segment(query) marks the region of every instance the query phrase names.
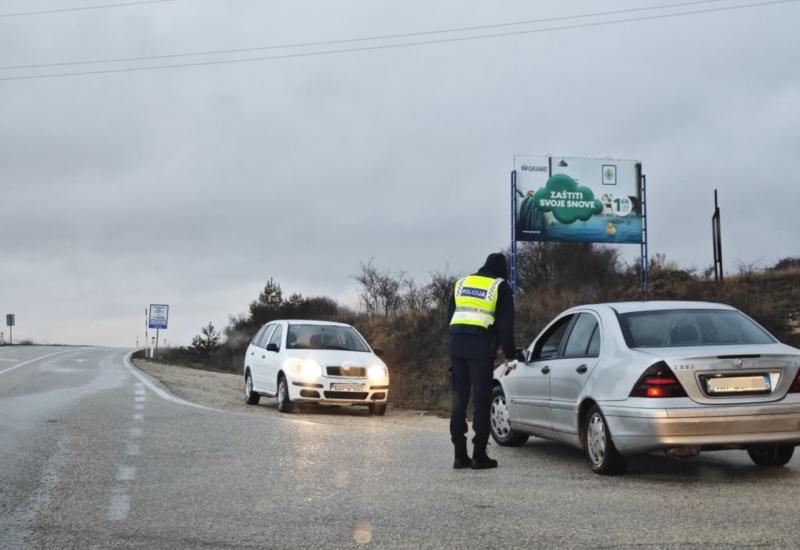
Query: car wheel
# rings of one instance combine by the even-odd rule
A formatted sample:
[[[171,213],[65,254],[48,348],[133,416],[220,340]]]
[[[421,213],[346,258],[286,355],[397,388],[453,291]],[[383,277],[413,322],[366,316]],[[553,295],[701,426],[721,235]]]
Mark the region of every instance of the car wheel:
[[[278,381],[277,398],[277,407],[279,412],[288,413],[292,411],[294,407],[289,395],[288,384],[284,375],[281,374]]]
[[[493,390],[490,411],[490,428],[493,439],[501,446],[521,446],[529,439],[529,435],[511,429],[509,413],[505,396],[501,386],[496,386]]]
[[[593,405],[585,417],[584,434],[585,439],[584,444],[586,455],[594,472],[603,475],[614,475],[622,473],[627,469],[627,459],[616,450],[609,429],[602,413],[597,405]]]
[[[794,451],[794,446],[790,445],[760,445],[748,448],[747,451],[751,459],[756,465],[764,467],[781,467],[787,464],[792,458]]]
[[[251,375],[249,371],[245,375],[244,393],[245,403],[249,405],[255,405],[259,403],[260,397],[258,393],[253,390],[253,384]]]
[[[369,410],[371,415],[383,416],[386,412],[387,404],[385,403],[381,403],[377,404],[369,404]]]

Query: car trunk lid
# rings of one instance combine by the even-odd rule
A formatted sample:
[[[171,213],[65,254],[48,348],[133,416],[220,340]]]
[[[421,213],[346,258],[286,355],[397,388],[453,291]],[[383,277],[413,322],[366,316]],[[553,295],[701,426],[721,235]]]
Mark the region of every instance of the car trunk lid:
[[[764,348],[760,346],[744,346],[731,349],[716,348],[713,355],[706,349],[703,354],[694,354],[699,349],[685,350],[671,349],[674,355],[665,353],[661,354],[663,358],[680,382],[689,397],[697,403],[727,405],[776,401],[784,398],[789,390],[800,367],[800,356],[761,349],[741,349],[745,348]]]

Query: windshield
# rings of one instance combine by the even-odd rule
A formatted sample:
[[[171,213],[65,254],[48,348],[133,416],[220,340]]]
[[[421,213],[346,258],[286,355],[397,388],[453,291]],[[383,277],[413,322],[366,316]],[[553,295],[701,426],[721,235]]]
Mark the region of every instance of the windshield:
[[[287,339],[287,349],[326,349],[365,352],[371,352],[364,339],[351,327],[332,325],[298,324],[290,324]]]
[[[636,312],[619,315],[621,327],[628,346],[632,348],[649,348],[695,346],[771,344],[777,342],[772,336],[740,312],[731,310],[660,310],[658,311]]]

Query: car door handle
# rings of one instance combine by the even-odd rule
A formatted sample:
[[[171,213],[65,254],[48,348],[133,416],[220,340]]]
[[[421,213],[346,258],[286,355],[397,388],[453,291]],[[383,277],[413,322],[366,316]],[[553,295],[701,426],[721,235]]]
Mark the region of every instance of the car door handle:
[[[576,372],[580,374],[582,374],[586,373],[588,369],[587,365],[583,364],[576,368]]]
[[[544,374],[549,374],[550,372],[550,367],[548,366],[544,366],[541,372]]]

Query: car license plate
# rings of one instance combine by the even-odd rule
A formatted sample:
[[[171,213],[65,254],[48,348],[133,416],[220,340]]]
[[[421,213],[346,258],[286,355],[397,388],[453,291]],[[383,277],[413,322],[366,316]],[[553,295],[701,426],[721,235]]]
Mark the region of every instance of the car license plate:
[[[364,392],[364,384],[354,383],[331,383],[332,391],[355,392]]]
[[[739,393],[762,392],[768,392],[771,390],[770,375],[759,375],[757,376],[747,376],[729,377],[711,378],[707,379],[707,388],[709,394],[722,394]]]

